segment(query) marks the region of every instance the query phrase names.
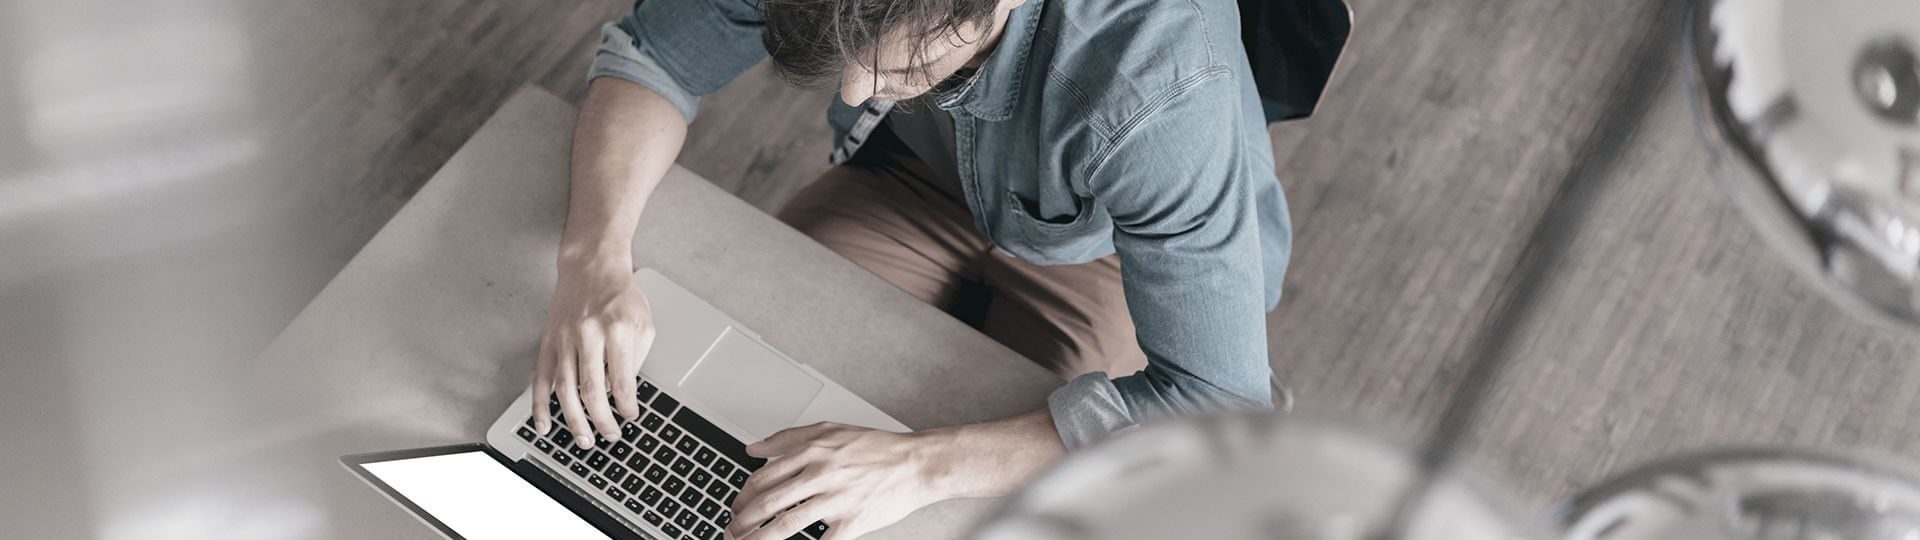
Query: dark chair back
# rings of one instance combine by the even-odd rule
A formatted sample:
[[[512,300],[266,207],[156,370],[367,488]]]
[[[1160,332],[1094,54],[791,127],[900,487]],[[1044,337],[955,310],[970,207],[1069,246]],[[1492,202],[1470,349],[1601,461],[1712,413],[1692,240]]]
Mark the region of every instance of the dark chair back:
[[[1267,121],[1273,122],[1306,117],[1314,111],[1349,37],[1352,21],[1351,11],[1342,0],[1238,0],[1242,22],[1242,40],[1247,52]]]

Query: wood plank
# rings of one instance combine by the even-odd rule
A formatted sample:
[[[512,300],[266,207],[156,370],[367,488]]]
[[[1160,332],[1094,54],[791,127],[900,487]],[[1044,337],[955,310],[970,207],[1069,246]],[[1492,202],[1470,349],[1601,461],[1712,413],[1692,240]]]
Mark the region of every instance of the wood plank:
[[[1355,38],[1319,114],[1304,123],[1276,125],[1276,153],[1297,223],[1295,250],[1282,303],[1269,317],[1270,352],[1276,371],[1288,380],[1305,410],[1328,411],[1394,427],[1411,436],[1435,423],[1472,353],[1472,340],[1508,278],[1521,243],[1533,229],[1580,142],[1601,113],[1599,92],[1652,14],[1649,1],[1610,4],[1466,2],[1420,3],[1355,1]]]

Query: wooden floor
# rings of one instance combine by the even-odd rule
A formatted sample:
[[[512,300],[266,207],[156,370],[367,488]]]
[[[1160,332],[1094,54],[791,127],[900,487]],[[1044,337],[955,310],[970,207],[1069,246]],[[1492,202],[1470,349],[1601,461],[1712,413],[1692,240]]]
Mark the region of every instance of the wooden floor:
[[[1714,184],[1673,55],[1682,8],[1660,0],[1573,2],[1352,0],[1357,22],[1353,44],[1322,108],[1313,119],[1273,127],[1274,148],[1297,228],[1297,243],[1282,305],[1269,318],[1271,357],[1308,411],[1346,416],[1416,440],[1435,428],[1474,360],[1490,355],[1510,361],[1466,439],[1478,465],[1539,508],[1624,467],[1677,452],[1723,445],[1776,444],[1862,449],[1920,458],[1920,426],[1907,421],[1920,385],[1920,334],[1871,326],[1836,310],[1767,250]],[[308,46],[279,50],[299,83],[271,89],[287,105],[288,125],[312,145],[303,197],[318,201],[329,230],[315,241],[342,264],[516,87],[532,83],[578,101],[597,25],[621,12],[627,1],[348,0],[262,5],[263,33]],[[763,209],[774,209],[824,169],[829,142],[821,108],[829,96],[784,88],[762,66],[705,102],[680,162]]]

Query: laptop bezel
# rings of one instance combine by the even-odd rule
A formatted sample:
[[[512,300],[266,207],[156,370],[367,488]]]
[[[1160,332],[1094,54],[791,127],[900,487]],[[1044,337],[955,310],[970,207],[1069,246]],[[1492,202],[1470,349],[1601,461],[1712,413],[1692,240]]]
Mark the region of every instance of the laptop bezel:
[[[373,487],[389,500],[405,508],[409,513],[447,538],[458,540],[466,539],[365,468],[363,464],[480,451],[489,456],[567,510],[612,539],[623,540],[650,538],[608,515],[599,507],[568,488],[539,466],[522,461],[511,460],[490,445],[482,443],[462,443],[450,445],[343,455],[339,459],[340,463],[356,476]]]

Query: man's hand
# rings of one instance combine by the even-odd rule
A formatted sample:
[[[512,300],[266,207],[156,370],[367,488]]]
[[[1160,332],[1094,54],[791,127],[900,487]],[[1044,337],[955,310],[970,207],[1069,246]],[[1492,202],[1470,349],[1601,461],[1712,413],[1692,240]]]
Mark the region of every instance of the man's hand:
[[[647,299],[632,281],[629,262],[599,260],[577,265],[562,264],[558,287],[549,309],[549,321],[542,340],[533,387],[533,412],[536,432],[547,434],[551,423],[547,401],[537,397],[556,391],[563,417],[580,447],[587,448],[595,444],[590,433],[597,432],[608,440],[618,439],[620,421],[614,416],[616,407],[621,418],[634,419],[639,413],[636,398],[637,373],[656,335]],[[609,406],[609,392],[615,405]]]
[[[726,536],[743,540],[783,540],[814,522],[823,520],[830,528],[825,540],[853,539],[893,523],[920,508],[950,498],[1005,495],[1065,451],[1049,416],[1045,410],[999,421],[901,434],[829,423],[787,429],[747,448],[748,454],[772,460],[750,478],[738,495]]]

